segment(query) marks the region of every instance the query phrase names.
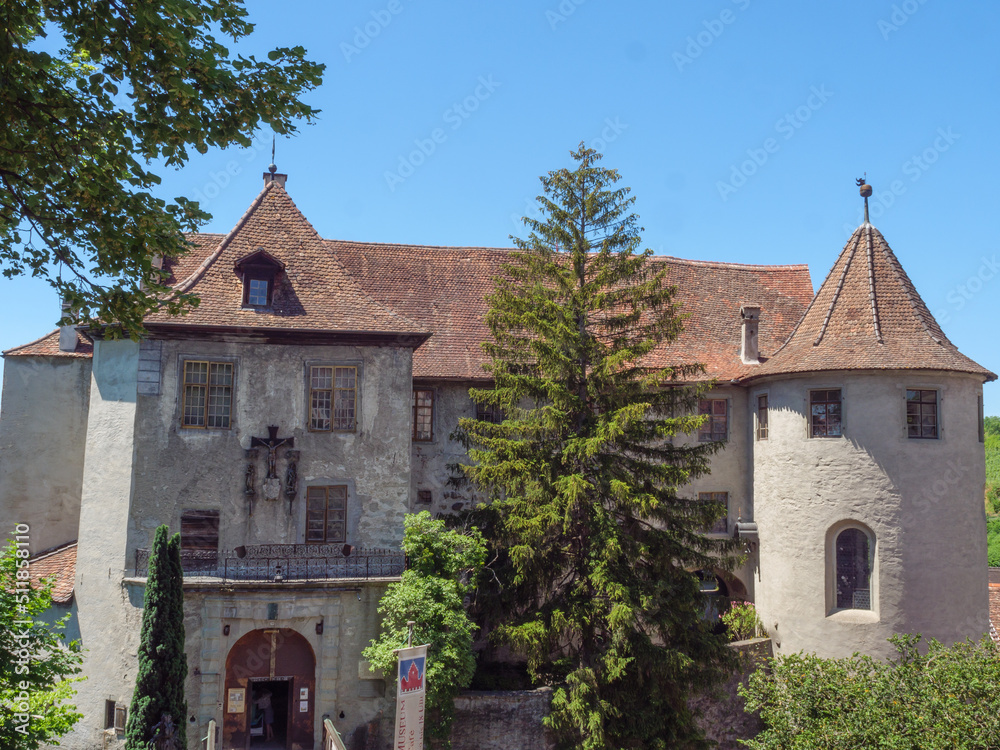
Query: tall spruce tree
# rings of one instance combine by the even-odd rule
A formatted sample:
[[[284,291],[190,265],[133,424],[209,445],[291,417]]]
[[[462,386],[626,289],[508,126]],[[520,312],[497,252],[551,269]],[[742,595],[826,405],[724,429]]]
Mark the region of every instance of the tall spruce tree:
[[[529,238],[513,240],[518,248],[491,296],[486,320],[494,340],[486,345],[495,387],[470,391],[474,401],[504,415],[503,421],[462,419],[458,433],[470,447],[466,477],[494,499],[477,516],[501,564],[477,599],[483,621],[499,640],[526,654],[533,679],[556,686],[547,723],[562,749],[706,747],[687,704],[688,695],[723,678],[732,662],[727,649],[705,618],[695,570],[733,564],[734,543],[710,539],[699,533],[726,511],[683,497],[682,485],[707,471],[714,444],[673,442],[674,436],[696,430],[699,364],[669,362],[663,348],[682,331],[682,316],[663,267],[639,249],[640,233],[628,188],[616,187],[618,172],[595,166],[601,155],[582,145],[572,155],[578,165],[542,176],[541,218],[524,218]]]
[[[187,747],[185,730],[187,710],[184,690],[187,668],[184,646],[182,571],[180,556],[180,534],[170,537],[167,525],[161,525],[156,530],[152,547],[145,591],[136,683],[126,726],[126,750],[147,750],[156,725],[160,722],[163,714],[170,714],[174,721],[179,748]]]

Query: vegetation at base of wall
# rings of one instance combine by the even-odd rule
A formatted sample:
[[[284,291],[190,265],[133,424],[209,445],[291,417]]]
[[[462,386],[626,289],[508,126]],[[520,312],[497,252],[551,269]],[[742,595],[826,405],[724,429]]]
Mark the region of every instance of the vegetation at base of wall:
[[[720,616],[727,629],[727,633],[731,641],[740,641],[765,636],[765,631],[753,603],[748,601],[733,601],[728,610]]]
[[[762,665],[739,690],[749,712],[758,711],[766,726],[763,732],[742,744],[757,750],[786,750],[792,748],[891,750],[918,748],[923,750],[986,749],[1000,747],[1000,652],[988,637],[977,643],[969,641],[946,647],[933,639],[922,647],[919,635],[896,635],[891,640],[898,652],[889,662],[859,655],[841,659],[824,659],[804,654],[777,657]]]
[[[373,668],[383,671],[394,683],[398,659],[394,651],[407,645],[408,622],[414,620],[413,645],[430,644],[426,665],[426,707],[425,737],[431,739],[435,747],[448,748],[454,715],[454,697],[469,684],[475,670],[475,659],[472,649],[475,626],[466,615],[464,600],[471,588],[470,582],[484,565],[486,550],[481,536],[475,528],[463,532],[447,529],[445,521],[432,519],[428,511],[406,516],[403,548],[407,556],[408,566],[400,581],[390,585],[380,601],[378,611],[383,615],[381,635],[362,653]]]
[[[991,567],[1000,567],[1000,516],[987,518],[988,565]]]
[[[705,473],[717,444],[671,440],[676,435],[695,432],[703,421],[696,406],[709,386],[684,386],[698,380],[704,368],[693,362],[650,362],[652,353],[680,335],[682,318],[664,268],[640,247],[641,237],[628,188],[618,187],[618,172],[596,166],[601,155],[582,144],[572,155],[576,165],[541,177],[540,218],[524,218],[529,237],[513,240],[517,247],[496,283],[485,320],[493,337],[484,345],[495,387],[469,391],[474,402],[504,414],[502,421],[462,419],[455,436],[469,447],[470,464],[462,467],[467,479],[493,501],[472,515],[490,545],[492,560],[476,591],[475,608],[492,639],[526,657],[533,680],[555,688],[546,724],[558,748],[581,750],[706,747],[686,698],[728,676],[736,658],[703,615],[705,605],[694,570],[733,566],[737,547],[733,540],[708,538],[701,532],[727,513],[721,503],[702,503],[678,491],[693,478]]]
[[[81,671],[81,648],[78,641],[64,642],[62,638],[69,614],[52,625],[38,620],[51,606],[52,581],[38,588],[23,585],[28,581],[27,549],[10,541],[0,553],[0,749],[34,750],[44,744],[58,744],[57,739],[69,731],[82,716],[70,702],[75,693],[72,684],[83,679],[74,677]]]
[[[282,47],[258,56],[231,55],[228,48],[254,31],[242,0],[123,0],[80,3],[67,0],[19,0],[3,3],[4,44],[0,46],[0,108],[6,119],[0,137],[0,271],[5,277],[28,275],[47,280],[68,303],[67,321],[115,324],[107,333],[140,335],[145,314],[164,307],[170,314],[189,309],[198,299],[171,290],[155,259],[181,256],[190,247],[181,232],[194,230],[210,218],[195,202],[179,196],[168,202],[155,195],[160,178],[150,171],[153,164],[178,169],[188,163],[190,149],[204,154],[209,148],[248,147],[265,124],[277,134],[292,134],[298,119],[313,120],[317,112],[298,98],[320,84],[324,66],[306,60],[303,47]]]
[[[1000,515],[1000,417],[986,417],[984,421],[986,465],[986,505],[987,513],[994,515]]]
[[[137,677],[126,725],[126,750],[146,750],[164,714],[169,714],[174,724],[178,747],[186,748],[187,706],[184,691],[184,683],[187,675],[182,584],[183,574],[180,558],[180,534],[170,535],[166,524],[156,529],[152,546],[144,595],[140,642],[137,657]]]

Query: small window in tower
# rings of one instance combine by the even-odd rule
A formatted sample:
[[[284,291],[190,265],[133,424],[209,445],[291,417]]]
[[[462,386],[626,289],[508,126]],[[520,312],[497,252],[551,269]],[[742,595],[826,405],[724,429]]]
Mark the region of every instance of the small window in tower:
[[[496,424],[501,424],[505,419],[505,415],[502,409],[498,406],[483,404],[477,404],[476,413],[476,420]]]
[[[871,610],[871,546],[869,536],[859,528],[848,528],[838,534],[836,541],[836,606],[840,609],[852,609]]]
[[[842,433],[842,398],[840,389],[810,391],[810,434],[812,438],[829,437],[839,437]]]
[[[908,390],[906,392],[906,409],[907,437],[913,439],[938,439],[938,393],[934,390]]]
[[[725,441],[728,436],[728,399],[700,399],[699,404],[699,414],[706,417],[699,429],[699,442],[712,442]]]
[[[247,289],[247,305],[257,307],[263,307],[269,305],[269,281],[265,279],[252,278],[248,280]]]
[[[431,441],[433,437],[433,390],[415,389],[412,396],[413,403],[412,407],[413,411],[412,440],[417,441]]]
[[[757,397],[757,440],[768,440],[768,394],[762,394]]]

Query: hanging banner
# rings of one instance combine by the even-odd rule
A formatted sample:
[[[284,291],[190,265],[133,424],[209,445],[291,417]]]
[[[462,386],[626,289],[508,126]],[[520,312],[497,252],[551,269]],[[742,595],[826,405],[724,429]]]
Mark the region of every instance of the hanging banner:
[[[422,645],[398,650],[397,702],[396,713],[396,729],[393,746],[395,750],[423,750],[423,735],[426,681],[426,657],[428,645]]]

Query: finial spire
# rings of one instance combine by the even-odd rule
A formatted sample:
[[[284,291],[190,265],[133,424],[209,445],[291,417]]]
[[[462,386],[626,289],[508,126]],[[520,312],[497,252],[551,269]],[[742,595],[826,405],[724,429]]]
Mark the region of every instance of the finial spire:
[[[275,162],[275,152],[276,136],[272,133],[272,156],[271,163],[268,168],[269,172],[273,175],[277,172],[277,168]]]
[[[871,185],[866,183],[866,171],[863,178],[856,178],[856,183],[859,187],[861,196],[864,197],[864,223],[869,225],[868,197],[871,196],[873,191]]]

